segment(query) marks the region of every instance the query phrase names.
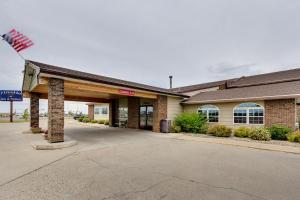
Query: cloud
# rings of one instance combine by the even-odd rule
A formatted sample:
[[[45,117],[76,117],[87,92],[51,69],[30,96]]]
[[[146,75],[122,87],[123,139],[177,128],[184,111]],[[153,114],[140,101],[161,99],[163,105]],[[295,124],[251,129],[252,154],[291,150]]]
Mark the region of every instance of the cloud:
[[[100,0],[75,1],[67,0],[63,1],[57,0],[48,1],[30,0],[25,1],[17,0],[3,1],[1,5],[0,32],[4,33],[12,28],[16,28],[34,41],[35,45],[31,48],[23,51],[22,55],[26,58],[79,70],[168,88],[168,77],[171,73],[174,77],[174,87],[211,81],[239,76],[299,67],[300,61],[300,24],[298,20],[300,16],[300,0],[243,0],[213,0],[167,1],[155,0],[151,1],[123,0],[110,1]],[[4,43],[0,41],[0,89],[19,89],[22,84],[23,61]]]

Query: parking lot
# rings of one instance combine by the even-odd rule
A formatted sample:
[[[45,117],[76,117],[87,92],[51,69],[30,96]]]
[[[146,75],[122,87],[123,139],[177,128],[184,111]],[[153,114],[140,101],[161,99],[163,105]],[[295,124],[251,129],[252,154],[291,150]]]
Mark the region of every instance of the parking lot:
[[[278,199],[293,200],[300,198],[300,156],[295,154],[265,151],[246,148],[229,146],[174,139],[152,132],[138,130],[100,127],[96,128],[79,125],[76,121],[70,120],[66,122],[65,134],[68,139],[78,140],[78,145],[65,149],[46,151],[38,151],[29,146],[31,142],[41,140],[41,135],[25,134],[21,133],[29,128],[28,123],[0,124],[0,199],[116,199],[203,199],[207,200],[214,199],[246,199],[267,199],[274,200]],[[40,123],[46,128],[46,120]]]

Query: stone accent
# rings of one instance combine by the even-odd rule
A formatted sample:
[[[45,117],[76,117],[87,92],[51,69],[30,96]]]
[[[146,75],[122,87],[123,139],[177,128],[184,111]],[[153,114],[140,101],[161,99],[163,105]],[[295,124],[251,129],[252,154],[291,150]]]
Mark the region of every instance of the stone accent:
[[[154,109],[153,116],[153,131],[156,132],[160,132],[160,121],[167,118],[167,96],[158,95],[158,97],[156,101],[154,101],[154,106],[153,104]]]
[[[140,98],[136,97],[128,97],[128,128],[133,128],[138,129],[139,127],[139,114]]]
[[[265,127],[269,127],[275,124],[279,124],[287,126],[291,128],[295,129],[296,118],[295,114],[296,112],[296,108],[295,99],[281,99],[279,100],[266,100],[265,103]]]
[[[52,78],[50,78],[48,84],[48,116],[49,114],[48,121],[48,138],[49,142],[53,143],[56,142],[63,142],[64,140],[64,80],[60,79]]]
[[[94,120],[94,105],[88,105],[88,117],[90,120]]]
[[[39,94],[37,93],[31,93],[30,96],[30,122],[31,132],[34,133],[41,133],[41,128],[39,126]]]

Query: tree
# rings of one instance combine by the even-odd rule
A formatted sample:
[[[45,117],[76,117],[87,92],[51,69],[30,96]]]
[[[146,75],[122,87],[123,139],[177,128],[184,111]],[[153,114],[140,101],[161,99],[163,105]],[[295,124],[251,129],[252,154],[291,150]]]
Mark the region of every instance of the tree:
[[[22,116],[25,120],[26,121],[27,121],[29,117],[29,113],[27,107],[24,111],[23,116]]]
[[[72,111],[68,111],[68,116],[74,116],[74,113]]]

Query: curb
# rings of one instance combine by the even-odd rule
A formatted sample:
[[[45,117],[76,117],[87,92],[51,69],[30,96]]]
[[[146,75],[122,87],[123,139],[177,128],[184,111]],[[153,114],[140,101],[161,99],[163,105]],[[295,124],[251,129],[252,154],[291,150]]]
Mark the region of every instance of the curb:
[[[288,146],[284,146],[273,144],[266,144],[254,143],[239,141],[217,141],[217,139],[211,138],[198,138],[191,136],[182,135],[174,136],[172,134],[170,138],[181,140],[193,141],[206,143],[215,144],[229,145],[232,146],[242,147],[254,149],[272,151],[279,152],[296,154],[300,154],[300,148],[296,147]]]

